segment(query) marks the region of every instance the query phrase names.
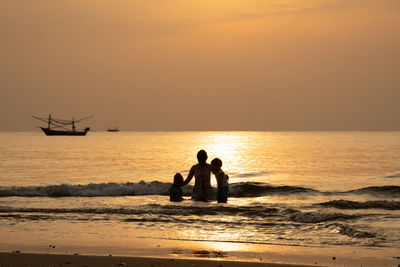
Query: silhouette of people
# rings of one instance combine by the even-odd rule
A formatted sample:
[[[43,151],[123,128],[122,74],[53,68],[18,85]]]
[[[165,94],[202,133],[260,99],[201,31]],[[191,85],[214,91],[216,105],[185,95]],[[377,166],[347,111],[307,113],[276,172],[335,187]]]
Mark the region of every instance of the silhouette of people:
[[[200,150],[197,154],[198,164],[192,166],[186,179],[182,184],[182,186],[187,185],[192,179],[194,175],[195,179],[195,183],[193,188],[192,199],[199,201],[206,201],[210,200],[215,199],[215,195],[210,183],[211,169],[212,169],[211,165],[206,162],[208,157],[206,151]]]
[[[228,179],[229,181],[229,176],[225,174],[223,170],[221,169],[222,165],[222,161],[218,158],[216,158],[211,161],[212,171],[216,178],[217,182],[218,189],[217,192],[217,199],[218,203],[227,203],[228,198],[229,184]]]
[[[169,190],[170,200],[170,201],[174,202],[178,202],[183,201],[182,193],[183,195],[183,193],[181,188],[183,180],[183,178],[181,174],[180,173],[176,173],[174,177],[174,179],[173,184]]]

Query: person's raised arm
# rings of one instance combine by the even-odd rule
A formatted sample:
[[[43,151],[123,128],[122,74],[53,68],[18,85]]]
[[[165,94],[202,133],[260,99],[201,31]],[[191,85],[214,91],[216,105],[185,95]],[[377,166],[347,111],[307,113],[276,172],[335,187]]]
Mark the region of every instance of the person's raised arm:
[[[194,166],[192,166],[186,179],[185,180],[184,182],[183,180],[182,186],[184,186],[188,184],[192,179],[194,175]]]

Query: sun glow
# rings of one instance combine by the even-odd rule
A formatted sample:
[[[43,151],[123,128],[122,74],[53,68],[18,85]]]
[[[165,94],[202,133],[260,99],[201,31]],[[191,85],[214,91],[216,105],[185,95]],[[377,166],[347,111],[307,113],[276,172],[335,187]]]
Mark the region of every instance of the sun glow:
[[[228,134],[224,133],[211,133],[204,138],[208,139],[203,141],[208,144],[206,150],[208,154],[209,161],[216,157],[221,159],[223,163],[223,170],[228,173],[235,172],[242,172],[241,166],[245,166],[245,159],[243,154],[247,149],[249,145],[249,141],[248,136],[242,133],[238,132],[239,133],[232,133]]]
[[[249,248],[248,247],[246,244],[233,242],[204,242],[203,245],[205,250],[216,251],[223,253],[224,252],[241,251],[245,251]]]
[[[239,148],[237,145],[239,140],[240,140],[240,136],[236,136],[229,134],[224,134],[220,133],[222,134],[217,134],[213,136],[210,138],[212,142],[211,148],[212,152],[213,153],[217,156],[227,158],[225,157],[230,157],[237,152],[238,152]]]

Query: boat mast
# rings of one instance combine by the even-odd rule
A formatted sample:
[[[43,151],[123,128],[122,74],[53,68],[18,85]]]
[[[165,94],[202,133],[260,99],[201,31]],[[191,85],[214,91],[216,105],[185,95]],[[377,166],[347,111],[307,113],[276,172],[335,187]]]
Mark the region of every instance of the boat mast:
[[[48,129],[50,129],[51,121],[51,114],[49,114],[48,123]]]

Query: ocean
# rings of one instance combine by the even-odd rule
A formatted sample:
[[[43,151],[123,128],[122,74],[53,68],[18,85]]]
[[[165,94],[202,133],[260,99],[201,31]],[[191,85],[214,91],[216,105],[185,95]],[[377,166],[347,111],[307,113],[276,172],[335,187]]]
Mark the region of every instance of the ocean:
[[[120,132],[89,132],[86,137],[46,136],[40,132],[0,132],[0,251],[20,250],[32,252],[106,254],[117,255],[153,255],[169,257],[198,257],[261,261],[275,259],[285,262],[279,255],[287,253],[298,256],[294,263],[316,264],[304,256],[305,250],[310,255],[319,255],[319,263],[349,267],[360,257],[373,257],[372,266],[386,260],[396,266],[400,252],[400,132]],[[196,154],[199,149],[207,150],[209,163],[216,156],[224,162],[222,168],[229,176],[230,189],[228,203],[196,202],[189,200],[194,180],[183,188],[185,200],[180,203],[169,202],[168,192],[175,173],[181,172],[185,179],[191,166],[196,164]],[[349,265],[340,265],[340,256],[333,256],[333,252],[346,258]],[[212,185],[216,188],[216,181],[212,174]]]

